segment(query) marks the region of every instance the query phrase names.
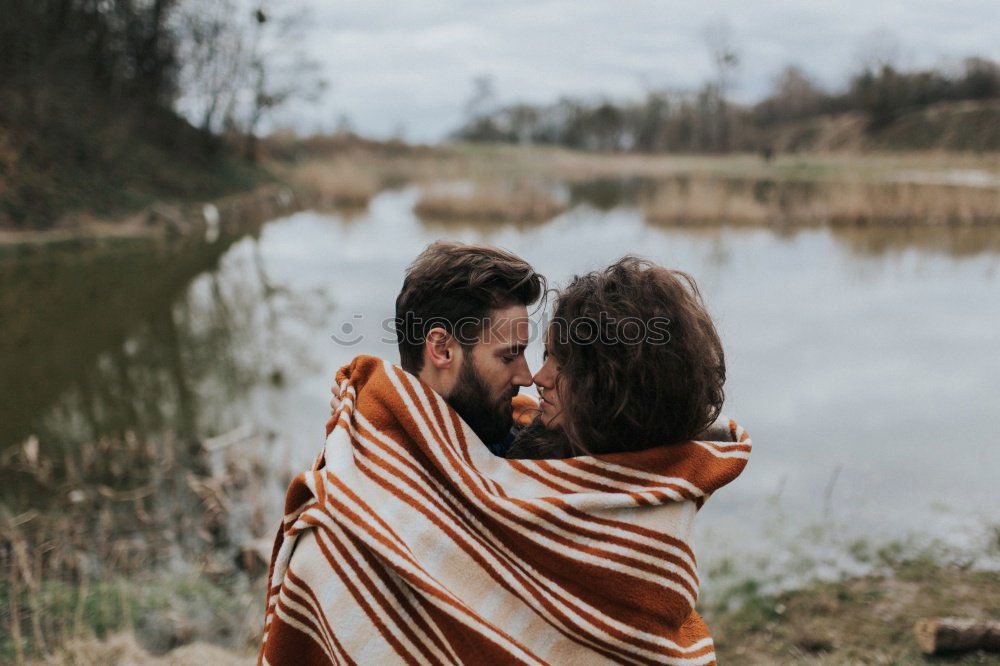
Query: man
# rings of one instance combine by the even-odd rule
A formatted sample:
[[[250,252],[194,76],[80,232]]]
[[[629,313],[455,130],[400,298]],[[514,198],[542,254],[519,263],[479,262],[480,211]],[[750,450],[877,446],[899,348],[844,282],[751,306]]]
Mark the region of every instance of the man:
[[[527,307],[540,299],[545,289],[545,280],[522,259],[504,250],[487,246],[438,241],[427,247],[408,268],[401,291],[397,297],[395,323],[402,368],[415,375],[444,398],[494,454],[502,456],[513,440],[512,400],[523,386],[531,386],[532,376],[525,358],[530,326]]]

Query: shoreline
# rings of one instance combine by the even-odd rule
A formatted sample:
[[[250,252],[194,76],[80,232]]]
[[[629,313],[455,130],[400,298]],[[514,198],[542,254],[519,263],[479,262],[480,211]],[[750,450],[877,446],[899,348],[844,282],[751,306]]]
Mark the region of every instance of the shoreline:
[[[995,663],[996,656],[981,651],[934,658],[922,655],[912,630],[918,618],[953,615],[984,620],[1000,620],[1000,569],[977,570],[959,562],[934,560],[919,554],[910,559],[895,561],[868,575],[847,577],[833,582],[814,581],[779,593],[761,593],[750,578],[735,586],[727,607],[698,608],[712,632],[719,663],[813,664],[817,666],[850,663],[893,664],[922,664],[931,661],[959,664]],[[249,590],[251,606],[243,617],[250,625],[238,639],[229,633],[231,604],[215,595],[204,595],[186,600],[188,606],[204,606],[207,624],[194,627],[162,609],[152,615],[172,626],[154,626],[140,618],[99,629],[89,627],[47,655],[26,660],[30,664],[104,664],[127,660],[132,664],[162,665],[203,664],[208,657],[219,665],[245,663],[255,657],[260,633],[254,622],[263,620],[264,577],[236,587],[245,601]],[[199,584],[199,579],[175,575],[176,581]],[[199,574],[205,587],[212,587],[208,574]],[[165,633],[173,637],[167,644],[162,641]],[[124,585],[142,585],[139,580]]]
[[[209,201],[191,201],[180,203],[157,202],[115,220],[101,219],[83,213],[67,217],[67,222],[50,229],[36,230],[0,229],[0,258],[6,255],[29,255],[39,250],[58,249],[76,249],[124,244],[169,241],[203,241],[210,244],[225,236],[240,235],[254,230],[269,219],[301,210],[304,206],[302,194],[286,184],[268,183],[244,192],[231,194]]]
[[[830,192],[843,199],[845,186],[854,198],[903,187],[927,193],[910,203],[913,194],[893,195],[870,211],[858,203],[827,220],[829,224],[856,224],[860,226],[994,226],[1000,219],[1000,173],[1000,153],[878,153],[862,154],[786,153],[766,162],[754,154],[699,155],[669,154],[594,153],[547,146],[520,146],[501,144],[445,144],[436,148],[388,155],[371,148],[348,149],[275,161],[266,166],[276,180],[212,200],[158,201],[119,217],[103,218],[85,211],[66,215],[51,229],[0,228],[0,256],[28,253],[41,248],[75,248],[120,243],[202,238],[211,241],[216,233],[244,233],[268,219],[312,206],[361,209],[378,193],[402,182],[429,184],[465,179],[482,184],[561,183],[568,186],[594,181],[642,179],[664,186],[662,202],[652,195],[643,204],[654,222],[704,226],[746,222],[766,225],[813,226],[818,220],[795,220],[797,209],[776,208],[774,203],[755,201],[738,184],[758,182],[792,186],[801,182],[835,189]],[[943,194],[954,200],[935,213],[939,216],[972,196],[984,217],[976,220],[916,219],[927,208],[926,198],[937,199]],[[907,220],[875,220],[882,207],[913,208]],[[725,201],[722,207],[700,203],[707,199]]]

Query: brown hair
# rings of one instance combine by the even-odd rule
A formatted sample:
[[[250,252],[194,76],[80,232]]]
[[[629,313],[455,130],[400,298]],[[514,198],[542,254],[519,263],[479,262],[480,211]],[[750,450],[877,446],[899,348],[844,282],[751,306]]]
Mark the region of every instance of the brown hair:
[[[535,442],[517,441],[509,457],[554,457],[635,450],[690,440],[710,426],[719,415],[724,400],[725,362],[721,342],[693,278],[681,271],[669,270],[634,256],[627,256],[605,269],[576,277],[557,297],[553,320],[548,332],[548,350],[559,364],[558,388],[563,417],[560,429],[545,434],[537,425],[524,431],[525,439],[537,438]]]
[[[423,345],[426,332],[439,325],[456,337],[464,347],[471,347],[477,340],[469,338],[465,323],[472,322],[477,336],[482,330],[486,320],[492,310],[519,304],[527,306],[537,301],[545,290],[545,278],[536,273],[526,261],[509,252],[495,247],[446,241],[438,241],[429,245],[407,269],[402,288],[396,300],[396,314],[395,325],[402,368],[412,373],[418,373],[423,367]]]

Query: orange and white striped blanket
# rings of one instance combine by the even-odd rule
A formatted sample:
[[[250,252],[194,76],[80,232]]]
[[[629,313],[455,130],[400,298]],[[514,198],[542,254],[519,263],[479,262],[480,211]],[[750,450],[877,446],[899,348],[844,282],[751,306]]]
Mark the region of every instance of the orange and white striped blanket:
[[[337,373],[340,404],[330,421],[325,448],[311,470],[298,476],[288,489],[285,516],[272,554],[261,664],[517,664],[654,663],[694,665],[715,663],[713,640],[694,607],[699,585],[690,539],[697,510],[710,493],[735,478],[745,467],[751,446],[749,436],[733,421],[721,421],[720,441],[697,441],[628,453],[557,460],[511,460],[495,457],[435,392],[402,369],[374,357],[360,356]]]

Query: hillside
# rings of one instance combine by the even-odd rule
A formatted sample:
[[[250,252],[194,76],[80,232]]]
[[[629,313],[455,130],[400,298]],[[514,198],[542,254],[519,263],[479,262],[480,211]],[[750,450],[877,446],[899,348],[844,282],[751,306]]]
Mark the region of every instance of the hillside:
[[[857,152],[877,151],[884,152],[919,150],[924,151],[970,151],[985,152],[1000,151],[1000,101],[992,100],[981,102],[971,101],[941,103],[906,113],[884,127],[874,131],[869,130],[869,121],[866,113],[856,112],[818,116],[774,126],[762,133],[761,145],[771,145],[776,152]]]
[[[164,109],[97,108],[93,100],[81,110],[70,108],[48,115],[43,123],[18,123],[0,109],[0,228],[41,229],[70,223],[66,216],[75,212],[100,217],[117,216],[158,200],[206,199],[251,187],[267,177],[260,168],[246,163],[216,137],[202,133],[174,113]]]

